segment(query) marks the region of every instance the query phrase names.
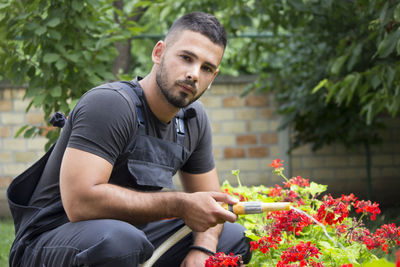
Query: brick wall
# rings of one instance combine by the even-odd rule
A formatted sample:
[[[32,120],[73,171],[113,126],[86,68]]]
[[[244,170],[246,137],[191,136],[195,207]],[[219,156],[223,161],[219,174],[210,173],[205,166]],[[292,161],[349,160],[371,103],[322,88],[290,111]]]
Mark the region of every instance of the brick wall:
[[[306,177],[311,177],[313,181],[328,185],[328,189],[333,195],[340,196],[341,193],[347,194],[352,192],[365,199],[366,198],[367,178],[365,147],[359,147],[349,150],[340,145],[331,145],[324,148],[314,153],[311,150],[310,146],[304,146],[294,151],[291,156],[291,169],[293,175],[300,175]],[[371,194],[373,200],[377,201],[383,205],[399,205],[398,194],[398,190],[400,187],[400,117],[395,118],[386,118],[387,128],[379,131],[383,141],[381,145],[372,146],[371,151],[372,156],[371,163],[372,167],[371,172],[372,189]]]
[[[44,145],[47,140],[43,137],[36,137],[32,139],[26,139],[21,136],[17,138],[14,137],[17,131],[25,124],[34,125],[43,125],[43,114],[40,110],[32,108],[29,113],[25,113],[26,108],[30,101],[23,100],[25,89],[15,88],[0,88],[0,135],[1,139],[0,144],[0,188],[6,188],[13,177],[22,172],[44,153]]]
[[[309,146],[305,146],[294,151],[290,156],[286,154],[289,144],[289,130],[277,132],[280,118],[274,113],[274,97],[270,94],[251,94],[244,97],[240,96],[250,80],[244,76],[236,79],[218,79],[209,91],[205,93],[201,99],[207,111],[212,125],[214,153],[218,171],[221,181],[228,179],[235,186],[237,180],[231,175],[232,170],[239,169],[242,183],[246,185],[253,185],[262,184],[270,186],[281,182],[280,178],[271,174],[271,169],[268,165],[272,160],[278,157],[285,160],[285,172],[288,177],[300,175],[319,183],[327,184],[330,191],[334,194],[353,192],[359,194],[365,193],[366,183],[365,156],[363,148],[358,148],[353,151],[347,151],[344,147],[337,145],[326,147],[316,153],[312,152]],[[6,188],[13,177],[20,173],[43,154],[46,141],[45,137],[35,137],[34,139],[14,138],[16,131],[24,124],[43,125],[42,111],[33,108],[26,115],[25,110],[29,101],[23,100],[24,90],[16,88],[6,88],[0,85],[0,190]],[[397,190],[400,185],[400,118],[388,119],[388,128],[381,131],[384,141],[383,146],[373,147],[372,168],[373,196],[378,201],[386,201],[396,203]]]

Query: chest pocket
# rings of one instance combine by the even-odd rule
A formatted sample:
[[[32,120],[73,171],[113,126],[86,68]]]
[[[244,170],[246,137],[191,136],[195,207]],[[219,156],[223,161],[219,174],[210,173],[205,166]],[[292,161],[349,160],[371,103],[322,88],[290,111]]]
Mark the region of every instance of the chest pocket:
[[[173,188],[172,177],[174,175],[187,159],[189,153],[185,147],[176,143],[163,140],[151,136],[137,135],[135,145],[129,153],[127,164],[127,168],[131,177],[137,185],[147,187],[148,190],[165,188]]]
[[[189,156],[189,150],[184,146],[185,134],[185,129],[183,117],[183,109],[174,120],[176,132],[175,142],[160,139],[146,134],[146,123],[143,116],[141,102],[139,97],[142,93],[141,88],[133,83],[130,92],[134,92],[135,96],[131,96],[136,106],[138,126],[138,130],[136,135],[124,154],[120,158],[119,163],[114,166],[114,171],[119,172],[111,176],[110,182],[134,188],[138,190],[148,191],[159,190],[163,188],[174,188],[172,178],[180,168],[187,160]]]

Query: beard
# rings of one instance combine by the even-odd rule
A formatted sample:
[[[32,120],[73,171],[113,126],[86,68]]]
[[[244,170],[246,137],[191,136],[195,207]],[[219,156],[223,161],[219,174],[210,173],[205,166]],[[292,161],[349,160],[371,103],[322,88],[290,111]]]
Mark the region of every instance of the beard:
[[[179,108],[183,108],[189,105],[201,97],[205,90],[200,94],[196,96],[197,92],[197,88],[193,81],[189,80],[179,80],[175,81],[173,85],[169,87],[168,71],[164,65],[164,58],[162,58],[158,69],[156,73],[156,82],[161,92],[169,103],[173,106]],[[193,95],[195,96],[191,100],[187,93],[181,91],[174,94],[173,86],[175,85],[177,86],[186,84],[190,86],[193,90]]]

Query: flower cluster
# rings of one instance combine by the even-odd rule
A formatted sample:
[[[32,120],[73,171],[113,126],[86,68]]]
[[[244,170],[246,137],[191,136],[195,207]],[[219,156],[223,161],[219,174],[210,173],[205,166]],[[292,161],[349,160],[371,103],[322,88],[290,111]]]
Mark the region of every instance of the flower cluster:
[[[300,240],[300,243],[294,246],[293,246],[282,252],[281,259],[278,263],[276,267],[299,266],[308,266],[323,267],[322,263],[315,262],[313,258],[318,259],[322,253],[313,245],[309,242],[306,243]],[[295,263],[298,262],[298,265],[287,265],[291,263]]]
[[[355,205],[354,206],[356,210],[357,213],[370,214],[370,217],[373,222],[376,218],[376,214],[380,214],[379,204],[375,203],[375,201],[372,205],[370,200],[366,201],[356,201]]]
[[[308,187],[309,185],[309,179],[305,179],[300,176],[299,176],[291,178],[288,182],[283,182],[284,186],[288,188],[290,188],[291,185],[296,185],[300,187]]]
[[[305,226],[306,227],[312,223],[311,219],[306,216],[291,209],[292,210],[286,211],[279,211],[267,214],[266,218],[271,221],[270,232],[273,235],[281,235],[282,232],[294,233],[294,234],[299,236]]]
[[[205,261],[205,267],[223,267],[240,266],[242,262],[241,261],[241,257],[239,256],[235,256],[231,253],[228,255],[222,252],[219,252]]]
[[[373,249],[381,249],[388,254],[388,248],[395,246],[400,246],[400,227],[395,227],[397,226],[393,223],[389,224],[385,224],[376,230],[374,234],[369,233],[369,231],[361,238],[362,242],[366,245],[368,249],[372,250]]]
[[[325,196],[322,204],[319,208],[315,217],[317,220],[325,224],[331,225],[333,224],[342,223],[344,219],[348,217],[349,215],[348,205],[347,205],[339,199],[334,199],[330,194],[327,196]]]
[[[291,202],[292,210],[278,211],[243,216],[239,216],[238,221],[247,228],[246,235],[251,240],[250,244],[253,255],[249,266],[271,266],[288,267],[315,266],[319,267],[330,266],[351,267],[376,260],[382,251],[387,253],[400,245],[400,228],[392,223],[383,225],[373,232],[366,228],[363,221],[367,218],[373,221],[380,212],[379,204],[369,201],[359,200],[354,194],[344,195],[335,199],[332,195],[321,195],[328,187],[312,182],[298,175],[288,180],[284,175],[283,161],[276,159],[269,166],[273,168],[273,174],[279,175],[284,179],[283,184],[272,187],[260,186],[247,187],[241,185],[237,170],[233,174],[237,176],[238,187],[233,187],[226,181],[222,187],[225,192],[237,198],[241,201],[286,202]],[[207,261],[208,266],[238,266],[240,261],[232,255],[218,254]],[[396,267],[400,267],[400,249],[399,253]]]
[[[277,249],[277,246],[282,240],[280,236],[268,235],[269,236],[265,236],[261,237],[258,241],[250,241],[251,249],[253,251],[258,250],[265,254],[266,253],[270,251],[270,247],[271,248]]]

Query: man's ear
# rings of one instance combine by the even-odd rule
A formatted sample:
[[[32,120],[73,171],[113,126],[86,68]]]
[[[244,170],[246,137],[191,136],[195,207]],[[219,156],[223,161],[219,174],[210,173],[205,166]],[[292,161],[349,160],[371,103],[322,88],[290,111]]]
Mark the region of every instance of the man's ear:
[[[154,64],[160,64],[162,56],[165,50],[166,45],[164,41],[158,41],[156,45],[154,47],[152,53],[152,60]]]
[[[207,88],[207,90],[209,90],[216,77],[219,72],[219,70],[218,68],[214,74],[214,76],[212,80],[209,84]]]

